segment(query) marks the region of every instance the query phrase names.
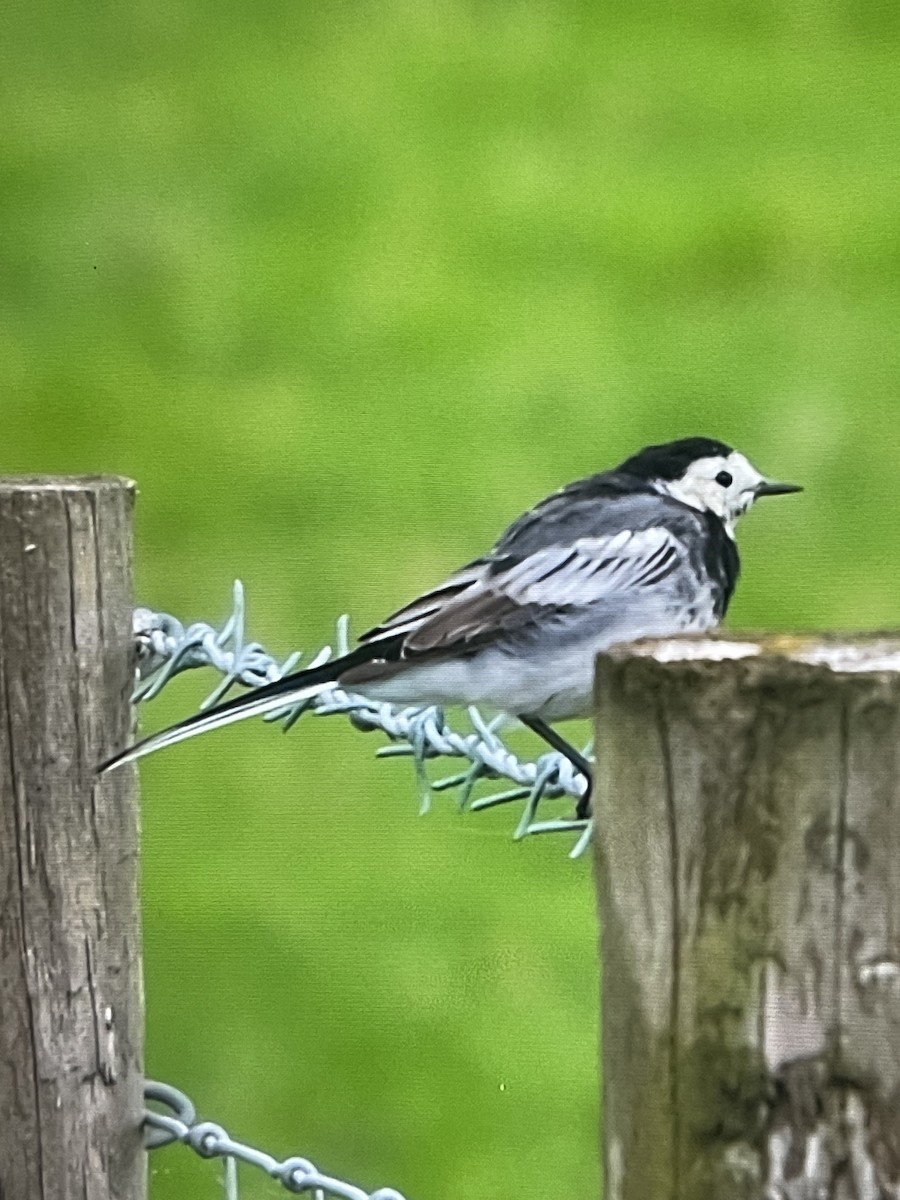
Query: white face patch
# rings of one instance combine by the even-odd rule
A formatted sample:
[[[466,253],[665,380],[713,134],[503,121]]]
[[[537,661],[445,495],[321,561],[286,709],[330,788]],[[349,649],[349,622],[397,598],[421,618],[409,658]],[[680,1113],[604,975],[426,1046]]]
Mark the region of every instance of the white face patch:
[[[698,459],[691,463],[680,479],[661,483],[660,488],[675,498],[701,511],[711,511],[722,519],[729,533],[733,531],[735,520],[749,509],[756,497],[756,489],[765,477],[754,468],[743,454],[735,451],[727,456],[711,456]]]

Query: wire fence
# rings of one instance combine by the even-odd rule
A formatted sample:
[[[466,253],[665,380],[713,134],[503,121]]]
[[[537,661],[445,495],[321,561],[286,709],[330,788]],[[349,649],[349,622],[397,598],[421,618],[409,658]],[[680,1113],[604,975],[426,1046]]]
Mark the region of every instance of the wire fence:
[[[475,812],[521,800],[524,804],[514,837],[563,832],[579,834],[569,857],[579,857],[590,843],[592,819],[537,819],[541,802],[561,797],[577,800],[585,791],[585,780],[565,757],[552,750],[531,761],[518,758],[499,737],[500,718],[488,722],[475,707],[467,709],[472,729],[464,733],[450,727],[441,708],[399,708],[335,687],[262,719],[281,723],[286,732],[308,711],[318,716],[345,715],[358,730],[382,732],[391,742],[376,752],[379,757],[408,756],[414,760],[423,813],[430,809],[434,793],[456,789],[459,806]],[[224,676],[200,707],[214,706],[236,684],[254,688],[275,681],[296,668],[304,656],[296,651],[280,663],[259,644],[245,639],[245,592],[240,581],[234,581],[232,613],[220,629],[202,621],[186,626],[172,615],[141,607],[134,611],[134,625],[140,680],[134,694],[134,702],[145,702],[158,695],[177,674],[190,669],[210,666]],[[226,1200],[239,1200],[239,1163],[259,1168],[290,1193],[312,1195],[315,1200],[406,1200],[392,1187],[371,1192],[321,1172],[307,1157],[281,1159],[233,1138],[220,1124],[198,1120],[194,1104],[182,1091],[168,1084],[148,1081],[145,1086],[144,1141],[149,1151],[177,1142],[189,1146],[204,1159],[222,1159]],[[428,777],[426,762],[441,757],[467,760],[468,767],[438,779]],[[481,781],[508,779],[516,786],[474,798],[473,792]],[[349,621],[343,616],[337,623],[336,649],[339,656],[349,649]],[[331,658],[332,648],[326,645],[307,664],[316,667]]]
[[[504,717],[487,721],[475,707],[468,708],[471,731],[452,729],[440,707],[401,708],[335,687],[262,719],[281,723],[287,732],[307,711],[317,716],[344,715],[361,731],[381,731],[391,742],[376,752],[379,757],[408,756],[414,760],[422,812],[429,811],[434,794],[456,789],[459,807],[475,812],[521,800],[523,809],[513,836],[518,839],[537,834],[572,833],[579,835],[569,857],[579,858],[590,844],[593,820],[564,817],[539,819],[541,802],[563,797],[577,800],[584,792],[587,782],[568,759],[552,749],[531,761],[519,758],[498,736]],[[246,640],[245,626],[246,607],[243,584],[234,581],[232,613],[220,629],[202,621],[186,626],[169,614],[138,607],[133,617],[141,680],[134,697],[137,702],[153,699],[179,672],[200,667],[212,667],[224,677],[200,707],[207,708],[218,702],[236,684],[255,688],[277,680],[296,668],[304,655],[297,651],[279,663],[260,643]],[[428,777],[426,762],[441,757],[467,760],[467,768],[436,779]],[[476,784],[497,778],[511,781],[516,786],[474,798]],[[338,656],[349,650],[349,622],[344,616],[337,623],[336,647]],[[326,646],[306,664],[317,667],[332,657],[332,647]]]

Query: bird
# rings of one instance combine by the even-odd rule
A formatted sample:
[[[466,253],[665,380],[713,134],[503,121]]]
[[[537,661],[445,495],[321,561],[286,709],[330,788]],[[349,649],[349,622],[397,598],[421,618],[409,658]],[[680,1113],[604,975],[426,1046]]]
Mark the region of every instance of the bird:
[[[121,751],[97,769],[108,771],[199,734],[290,705],[334,687],[363,694],[371,700],[406,706],[480,705],[514,716],[570,761],[587,781],[575,814],[584,819],[590,812],[592,764],[553,727],[554,722],[591,715],[595,655],[615,645],[643,638],[708,632],[723,620],[739,579],[740,559],[735,540],[735,523],[760,498],[802,491],[801,486],[767,479],[743,454],[721,441],[704,436],[647,446],[612,469],[574,481],[545,498],[511,524],[491,548],[363,634],[351,651],[324,664],[301,670],[186,719]]]

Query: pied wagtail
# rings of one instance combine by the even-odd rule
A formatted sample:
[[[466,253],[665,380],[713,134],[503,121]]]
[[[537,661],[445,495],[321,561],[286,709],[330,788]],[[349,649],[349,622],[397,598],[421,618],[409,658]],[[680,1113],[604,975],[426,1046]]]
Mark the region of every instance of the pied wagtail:
[[[101,766],[104,771],[218,727],[286,706],[334,686],[397,705],[485,705],[514,715],[570,760],[588,778],[588,788],[578,804],[579,817],[589,812],[591,765],[547,723],[591,714],[595,654],[618,642],[709,630],[723,620],[741,569],[734,539],[735,522],[760,497],[800,491],[797,485],[768,481],[738,452],[718,440],[696,437],[645,448],[614,469],[574,482],[542,501],[512,524],[490,550],[365,633],[350,653],[240,696],[140,741]]]

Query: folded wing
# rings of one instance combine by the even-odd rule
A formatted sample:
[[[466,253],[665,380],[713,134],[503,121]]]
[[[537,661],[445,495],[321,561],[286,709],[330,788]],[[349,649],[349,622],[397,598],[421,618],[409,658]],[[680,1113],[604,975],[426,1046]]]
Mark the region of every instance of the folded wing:
[[[675,571],[682,559],[683,548],[678,538],[665,528],[654,527],[602,537],[583,537],[570,544],[545,547],[522,558],[499,554],[473,564],[438,588],[398,612],[362,639],[371,643],[398,633],[404,634],[398,662],[392,664],[395,671],[404,661],[422,656],[466,652],[508,634],[572,610],[585,609],[615,595],[639,597]]]

